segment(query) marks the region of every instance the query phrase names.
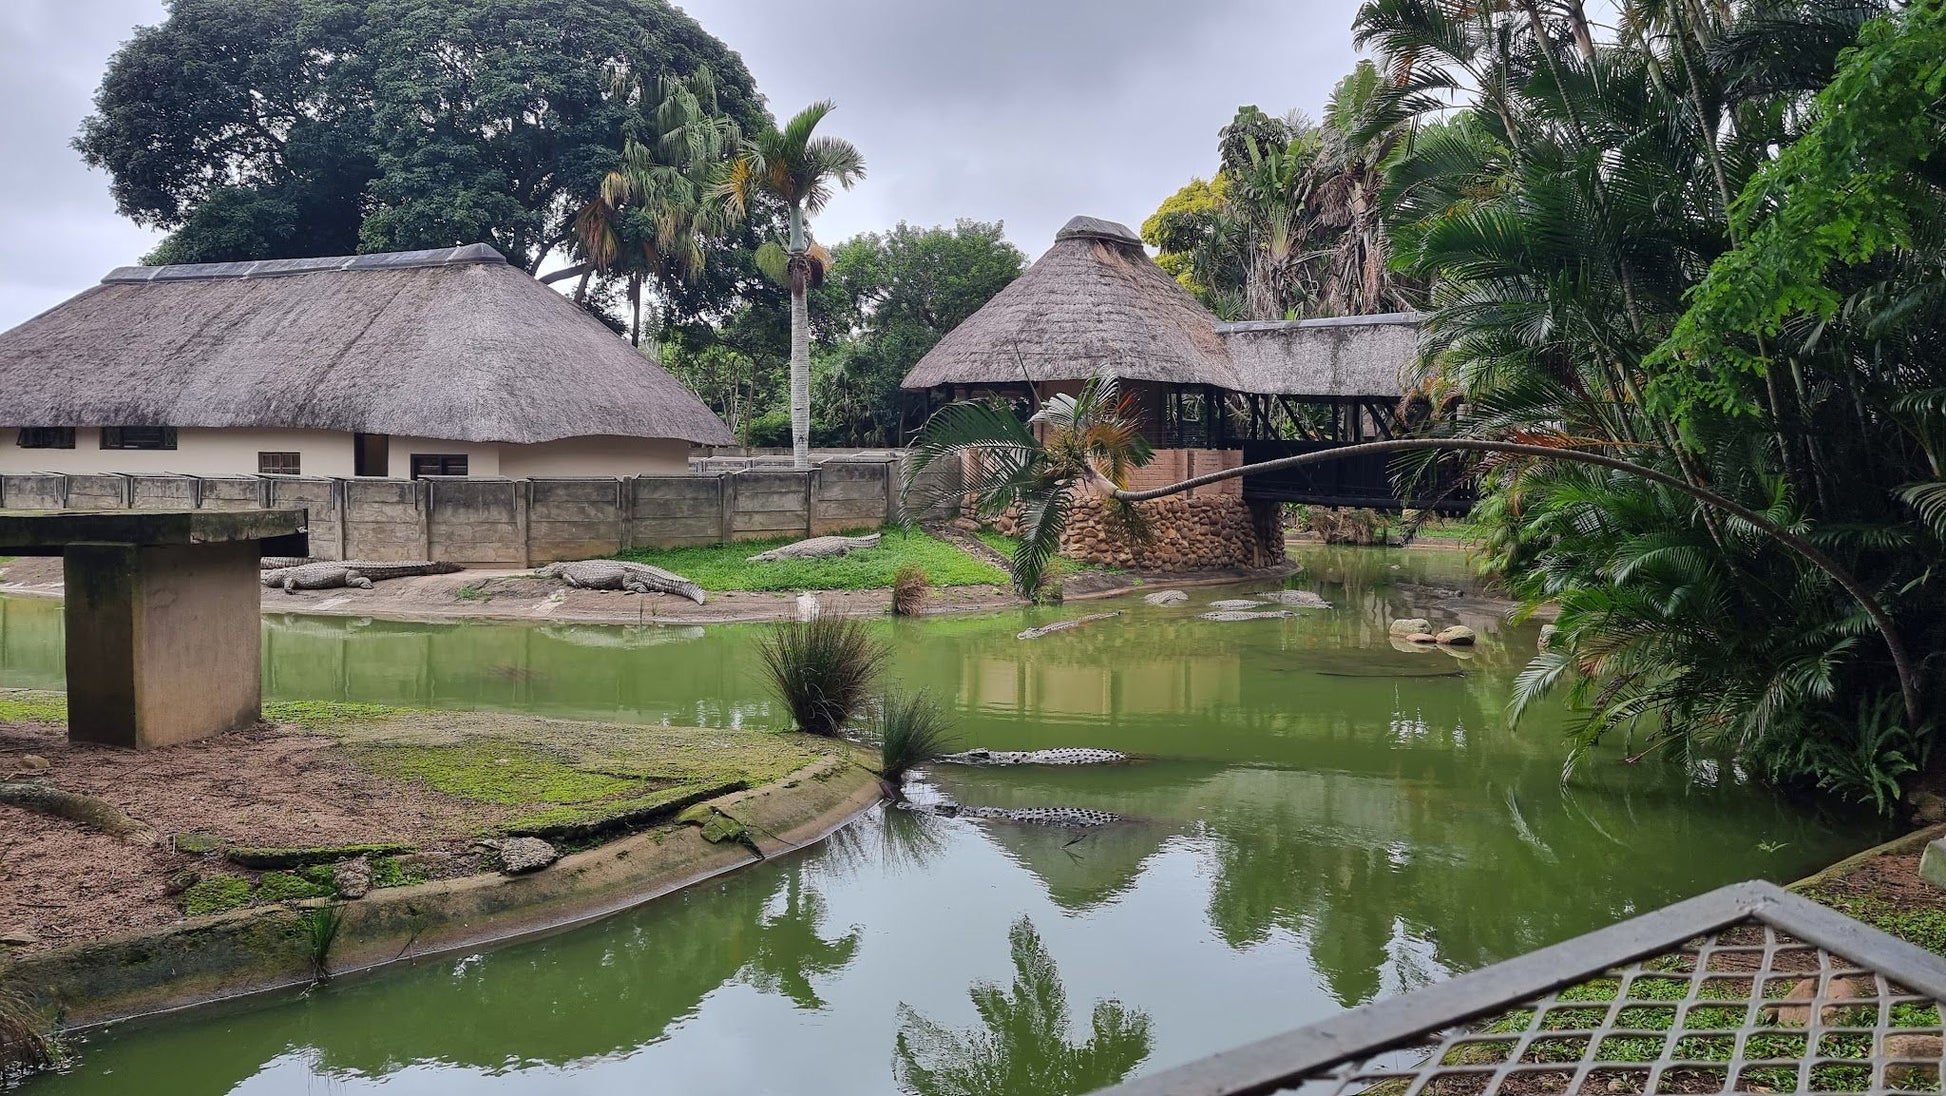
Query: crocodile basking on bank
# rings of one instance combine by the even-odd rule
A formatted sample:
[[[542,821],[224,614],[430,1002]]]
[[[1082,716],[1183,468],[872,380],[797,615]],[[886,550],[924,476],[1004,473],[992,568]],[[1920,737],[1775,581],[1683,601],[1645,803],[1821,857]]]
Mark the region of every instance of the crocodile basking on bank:
[[[800,541],[747,557],[747,562],[774,562],[792,559],[811,559],[843,556],[851,552],[877,548],[882,535],[874,533],[860,536],[820,536]]]
[[[455,573],[462,569],[456,564],[432,561],[383,562],[354,560],[350,561],[325,561],[262,571],[261,582],[267,588],[282,588],[288,595],[303,590],[346,588],[370,589],[375,581],[423,575]]]
[[[681,576],[646,564],[609,560],[588,560],[552,564],[535,571],[538,576],[558,578],[573,587],[602,590],[616,590],[632,593],[660,592],[684,597],[700,605],[705,604],[705,594],[698,585]]]

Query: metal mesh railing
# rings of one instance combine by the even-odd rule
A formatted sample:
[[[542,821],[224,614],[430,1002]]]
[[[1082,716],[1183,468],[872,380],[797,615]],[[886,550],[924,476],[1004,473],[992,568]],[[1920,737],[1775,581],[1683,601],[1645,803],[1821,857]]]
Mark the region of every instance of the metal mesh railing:
[[[1596,1094],[1772,1092],[1939,1092],[1942,1063],[1940,1006],[1885,976],[1752,920],[1679,948],[1530,1000],[1485,1024],[1447,1035],[1423,1053],[1397,1052],[1344,1064],[1297,1088],[1306,1093],[1366,1093],[1370,1096],[1469,1096],[1490,1093],[1589,1093]]]
[[[1323,1023],[1110,1089],[1112,1096],[1240,1096],[1288,1092],[1319,1096],[1505,1096],[1742,1093],[1939,1093],[1946,1070],[1946,960],[1766,883],[1729,887],[1408,995],[1368,1005]]]

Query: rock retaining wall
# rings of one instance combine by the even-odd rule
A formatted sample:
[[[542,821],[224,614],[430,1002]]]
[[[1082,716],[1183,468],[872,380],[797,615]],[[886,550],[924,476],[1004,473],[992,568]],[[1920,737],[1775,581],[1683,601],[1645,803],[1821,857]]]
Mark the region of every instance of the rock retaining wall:
[[[1086,497],[1075,506],[1062,539],[1061,554],[1077,561],[1154,573],[1171,573],[1273,566],[1286,560],[1282,533],[1275,504],[1250,503],[1236,494],[1188,498],[1172,497],[1136,504],[1148,520],[1153,537],[1145,544],[1133,539],[1111,515],[1106,500]],[[995,529],[1005,535],[1018,535],[1019,524],[1011,512],[995,521]]]

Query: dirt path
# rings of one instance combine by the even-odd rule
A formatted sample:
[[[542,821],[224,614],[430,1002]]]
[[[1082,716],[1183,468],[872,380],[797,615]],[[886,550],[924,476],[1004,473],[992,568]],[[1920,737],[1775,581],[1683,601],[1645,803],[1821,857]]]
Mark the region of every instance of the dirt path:
[[[555,580],[534,577],[529,570],[469,570],[457,573],[381,581],[370,590],[350,589],[286,592],[266,588],[262,601],[264,612],[413,620],[487,619],[622,624],[716,624],[790,619],[798,613],[798,594],[766,592],[717,592],[702,607],[670,594],[637,595],[569,588]],[[1289,574],[1291,567],[1141,576],[1101,571],[1079,571],[1067,577],[1062,585],[1067,600],[1089,600],[1128,592],[1270,579]],[[925,614],[995,611],[1025,604],[1004,586],[935,587],[927,591]],[[0,595],[61,597],[60,559],[20,559],[0,570]],[[890,613],[890,590],[816,591],[820,612],[866,616]]]

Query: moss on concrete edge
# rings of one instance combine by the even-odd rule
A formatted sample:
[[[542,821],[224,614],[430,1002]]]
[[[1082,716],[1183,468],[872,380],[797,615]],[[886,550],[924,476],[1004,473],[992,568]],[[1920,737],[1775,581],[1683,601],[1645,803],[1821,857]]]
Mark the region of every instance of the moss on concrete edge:
[[[187,920],[165,928],[76,945],[23,959],[8,972],[14,984],[38,988],[38,1004],[55,1010],[63,1027],[73,1029],[306,984],[312,980],[310,955],[301,920],[305,909],[338,904],[344,917],[327,967],[338,975],[557,932],[610,916],[711,877],[816,842],[881,800],[877,776],[849,757],[833,755],[761,787],[725,795],[697,806],[738,820],[757,838],[755,844],[708,841],[700,826],[682,823],[642,832],[565,857],[541,872],[519,876],[481,875],[375,890],[363,899],[336,904],[322,899],[243,909]]]

